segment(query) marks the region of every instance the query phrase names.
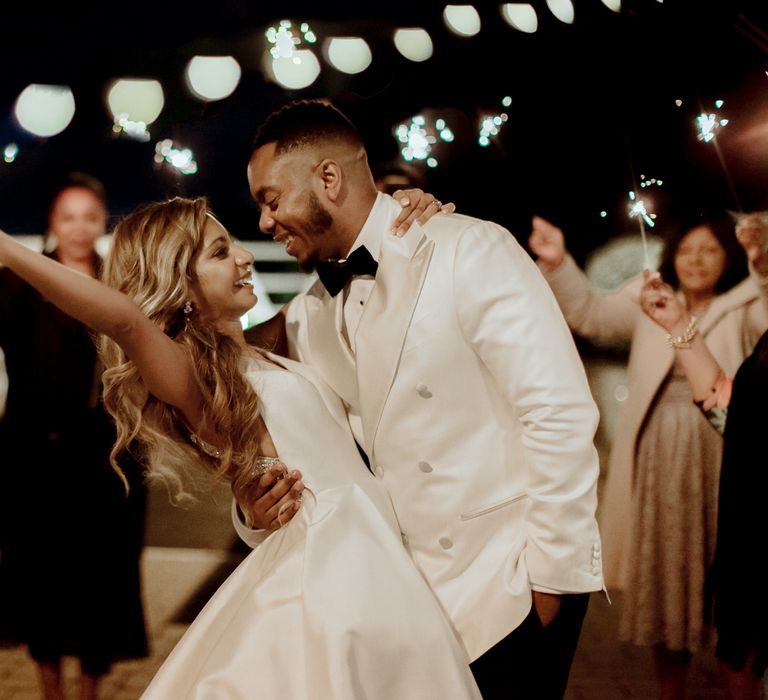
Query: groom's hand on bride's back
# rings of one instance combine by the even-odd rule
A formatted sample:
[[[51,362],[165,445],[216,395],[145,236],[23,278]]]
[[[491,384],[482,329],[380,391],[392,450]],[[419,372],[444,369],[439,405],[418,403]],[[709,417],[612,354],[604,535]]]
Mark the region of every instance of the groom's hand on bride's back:
[[[296,470],[290,471],[281,464],[268,470],[258,479],[234,494],[244,523],[251,529],[275,531],[292,519],[299,509],[304,486],[300,472]]]

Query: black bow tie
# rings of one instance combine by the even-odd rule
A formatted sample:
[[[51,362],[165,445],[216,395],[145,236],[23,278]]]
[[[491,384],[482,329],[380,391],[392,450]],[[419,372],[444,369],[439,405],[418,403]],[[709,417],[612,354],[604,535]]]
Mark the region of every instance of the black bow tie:
[[[334,297],[344,288],[352,277],[356,276],[367,275],[375,277],[378,265],[366,248],[362,246],[352,252],[346,260],[327,260],[316,263],[316,271],[321,281],[330,295]]]

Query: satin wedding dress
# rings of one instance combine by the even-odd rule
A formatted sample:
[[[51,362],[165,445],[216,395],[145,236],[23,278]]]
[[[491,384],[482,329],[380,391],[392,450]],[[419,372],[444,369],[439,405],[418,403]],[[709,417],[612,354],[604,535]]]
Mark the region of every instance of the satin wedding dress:
[[[143,696],[144,700],[458,700],[480,699],[464,652],[437,602],[406,552],[388,496],[362,464],[339,399],[303,365],[276,357],[281,367],[262,359],[244,359],[244,372],[261,398],[264,420],[281,460],[291,469],[301,470],[306,488],[302,507],[290,523],[271,535],[246,558],[209,601],[158,672]]]

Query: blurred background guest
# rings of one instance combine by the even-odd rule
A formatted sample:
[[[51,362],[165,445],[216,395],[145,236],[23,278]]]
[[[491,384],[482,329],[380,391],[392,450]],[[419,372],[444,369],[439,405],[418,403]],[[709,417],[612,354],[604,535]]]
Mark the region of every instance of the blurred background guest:
[[[395,192],[411,188],[417,188],[424,189],[426,185],[426,178],[413,166],[398,160],[381,162],[372,168],[376,190],[394,196]]]
[[[763,501],[768,490],[767,455],[765,445],[765,401],[768,394],[768,331],[761,338],[752,354],[743,362],[732,382],[714,358],[700,334],[695,333],[688,343],[675,345],[677,360],[688,378],[694,399],[717,429],[724,432],[724,448],[719,491],[716,553],[711,578],[715,626],[718,634],[716,653],[721,662],[729,697],[735,700],[757,700],[763,697],[762,682],[768,662],[768,601],[761,591],[764,565],[760,556],[768,529]],[[692,324],[692,317],[670,287],[657,275],[648,275],[641,294],[641,305],[644,311],[668,333],[668,338],[681,337]],[[762,213],[743,216],[735,230],[752,266],[763,279],[762,294],[764,303],[768,308],[768,218]]]
[[[124,465],[130,486],[130,493],[107,461],[115,431],[100,402],[100,373],[95,348],[87,328],[63,313],[8,270],[0,270],[0,346],[4,352],[8,379],[7,406],[0,428],[0,638],[25,643],[38,668],[46,700],[62,699],[61,657],[78,656],[80,667],[80,700],[96,699],[98,679],[108,672],[113,659],[146,656],[147,644],[140,591],[139,564],[143,533],[145,493],[137,465],[128,459]],[[101,183],[85,174],[71,174],[52,198],[45,254],[91,277],[98,277],[102,263],[94,245],[105,232],[107,221],[106,197]]]
[[[639,302],[642,280],[635,280],[613,294],[594,291],[567,251],[561,230],[536,216],[529,242],[572,330],[586,338],[631,340],[628,370],[629,394],[621,415],[611,454],[600,516],[607,587],[625,589],[619,632],[621,639],[652,648],[660,698],[682,698],[691,655],[708,644],[706,577],[715,552],[716,508],[722,441],[692,401],[691,390],[675,357],[673,346],[687,343],[689,334],[699,332],[725,371],[733,374],[768,326],[768,311],[760,296],[762,280],[755,269],[747,280],[747,260],[734,235],[733,219],[725,214],[689,217],[672,230],[666,240],[660,270],[696,323],[665,345],[663,330],[642,313]]]

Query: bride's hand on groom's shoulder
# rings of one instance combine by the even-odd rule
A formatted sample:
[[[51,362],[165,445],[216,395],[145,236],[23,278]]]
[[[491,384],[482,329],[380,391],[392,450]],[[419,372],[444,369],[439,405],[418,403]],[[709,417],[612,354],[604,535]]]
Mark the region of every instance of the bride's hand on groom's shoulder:
[[[433,195],[418,188],[407,189],[395,191],[392,196],[402,206],[402,211],[393,224],[393,233],[398,236],[403,236],[414,222],[423,225],[437,213],[453,213],[457,207],[451,202],[444,204]]]
[[[288,471],[284,465],[280,464],[268,470],[261,477],[234,494],[246,526],[255,530],[275,531],[290,521],[299,510],[304,487],[301,474],[298,470]]]

